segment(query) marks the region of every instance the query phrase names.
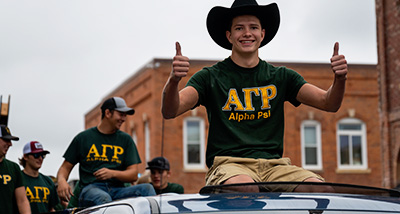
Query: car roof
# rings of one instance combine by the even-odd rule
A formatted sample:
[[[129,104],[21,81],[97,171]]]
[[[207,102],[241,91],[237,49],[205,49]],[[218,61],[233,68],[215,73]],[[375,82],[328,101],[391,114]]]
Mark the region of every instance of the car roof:
[[[325,185],[334,186],[334,192],[273,192],[268,191],[254,192],[239,192],[231,191],[230,185],[204,187],[198,194],[181,194],[169,193],[156,196],[131,198],[125,199],[86,209],[86,213],[107,213],[107,211],[117,213],[133,213],[137,214],[152,213],[242,213],[262,212],[277,213],[333,213],[337,212],[344,213],[363,213],[367,212],[382,213],[400,213],[400,194],[398,191],[379,188],[325,183]],[[280,182],[275,184],[266,183],[262,183],[260,189],[274,187],[281,185],[303,185],[295,182],[285,183]],[[323,185],[321,184],[305,184],[308,185]]]

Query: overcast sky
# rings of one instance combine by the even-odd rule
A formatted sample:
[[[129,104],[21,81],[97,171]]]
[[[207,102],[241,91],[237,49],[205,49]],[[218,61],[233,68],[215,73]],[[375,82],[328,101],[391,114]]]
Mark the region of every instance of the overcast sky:
[[[154,58],[172,58],[175,53],[175,41],[180,41],[182,48],[182,53],[192,59],[211,59],[220,60],[229,56],[230,52],[219,47],[210,38],[206,29],[206,18],[209,11],[213,6],[231,7],[232,0],[147,0],[143,1],[125,0],[70,0],[66,1],[44,0],[0,0],[0,95],[3,95],[3,103],[8,101],[8,95],[11,95],[9,126],[13,135],[20,137],[20,141],[14,142],[6,157],[16,163],[22,155],[22,147],[31,140],[39,140],[50,153],[44,161],[41,172],[47,175],[55,175],[63,160],[62,155],[74,136],[84,129],[84,115],[121,83]],[[338,41],[340,45],[339,53],[344,54],[349,64],[377,64],[375,0],[257,0],[262,5],[277,2],[281,15],[281,25],[276,37],[267,45],[260,50],[260,57],[268,61],[289,62],[328,63],[332,54],[334,42]],[[70,178],[79,178],[76,166]]]

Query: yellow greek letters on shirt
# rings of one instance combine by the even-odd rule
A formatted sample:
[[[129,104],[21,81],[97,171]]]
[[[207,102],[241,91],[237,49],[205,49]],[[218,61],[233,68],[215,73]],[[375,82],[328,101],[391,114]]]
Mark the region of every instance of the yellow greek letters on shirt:
[[[111,148],[111,150],[113,146],[111,145],[106,145],[102,144],[102,146],[103,148],[101,157],[103,158],[107,158],[106,154],[107,152],[107,148]]]
[[[95,144],[93,144],[89,150],[89,151],[86,157],[88,161],[109,161],[108,157],[110,156],[106,155],[112,153],[112,161],[119,162],[120,162],[119,157],[120,154],[121,156],[124,152],[124,150],[122,147],[113,145],[102,144],[101,147],[102,147],[101,152],[102,152],[100,156],[100,154],[98,149],[97,149]]]
[[[3,180],[3,184],[6,185],[7,185],[10,180],[11,182],[11,178],[12,179],[10,175],[4,174],[6,175],[0,175],[0,180],[1,178]]]
[[[48,195],[50,195],[50,191],[49,188],[46,187],[34,186],[34,192],[28,187],[26,187],[26,194],[30,202],[47,202],[48,200]],[[43,193],[43,197],[41,199],[40,196],[41,191]]]
[[[239,111],[243,111],[244,109],[243,105],[240,100],[237,93],[236,89],[230,89],[229,92],[227,101],[225,105],[222,109],[224,111],[230,111],[231,109],[231,105],[235,105],[236,106],[235,110]]]
[[[97,149],[95,145],[93,144],[90,149],[87,155],[87,158],[90,158],[91,154],[94,154],[94,157],[100,157],[100,156]]]
[[[252,102],[253,96],[251,95],[257,96],[261,96],[262,103],[261,110],[269,109],[271,108],[270,104],[270,100],[274,99],[277,95],[277,89],[275,85],[267,85],[269,86],[260,87],[246,88],[242,89],[244,96],[244,101],[245,102],[242,102],[239,97],[236,89],[230,89],[228,95],[228,97],[226,103],[222,108],[223,111],[231,111],[232,109],[232,105],[234,106],[234,110],[237,111],[254,111],[255,109]],[[246,105],[244,106],[243,107],[243,103]]]

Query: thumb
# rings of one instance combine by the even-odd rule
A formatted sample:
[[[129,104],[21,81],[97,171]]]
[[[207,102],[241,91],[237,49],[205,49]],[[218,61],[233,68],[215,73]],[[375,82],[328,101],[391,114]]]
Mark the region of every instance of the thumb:
[[[179,42],[176,42],[176,55],[178,56],[182,56],[181,50],[181,46],[180,46]]]
[[[339,54],[338,51],[339,53],[339,44],[337,41],[334,45],[333,57],[334,56],[335,56]]]

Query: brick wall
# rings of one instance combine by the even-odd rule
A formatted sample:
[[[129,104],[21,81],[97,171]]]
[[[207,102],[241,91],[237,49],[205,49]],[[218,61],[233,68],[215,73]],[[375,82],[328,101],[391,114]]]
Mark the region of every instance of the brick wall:
[[[399,155],[400,143],[400,83],[400,1],[396,0],[376,0],[377,33],[378,37],[378,67],[379,77],[380,99],[379,106],[381,126],[381,138],[382,150],[384,159],[382,163],[383,171],[383,186],[388,187],[392,187],[397,186],[400,182],[400,159]]]
[[[376,127],[379,126],[378,106],[378,90],[376,66],[370,65],[350,65],[347,85],[347,89],[342,107],[337,113],[327,113],[302,105],[296,109],[289,104],[285,106],[286,116],[285,150],[283,155],[291,158],[293,164],[301,166],[300,137],[300,127],[301,121],[308,119],[312,114],[314,119],[320,121],[322,130],[323,170],[317,172],[331,182],[349,183],[380,186],[382,181],[380,134]],[[172,60],[167,59],[154,59],[103,99],[113,96],[120,96],[124,98],[129,106],[133,107],[136,111],[135,115],[129,117],[121,129],[130,134],[134,131],[137,137],[137,146],[143,163],[139,167],[140,172],[144,172],[146,166],[145,161],[160,155],[163,140],[163,155],[170,160],[172,176],[170,181],[182,184],[186,193],[196,193],[205,184],[204,180],[206,169],[200,170],[185,170],[183,166],[183,145],[182,138],[183,118],[195,114],[206,119],[206,131],[208,128],[205,109],[201,107],[194,111],[190,111],[174,119],[164,121],[164,136],[162,140],[162,117],[160,112],[161,100],[161,93],[170,72]],[[345,117],[349,117],[349,112],[367,124],[368,150],[368,170],[356,171],[341,171],[337,169],[336,128],[336,122]],[[333,75],[329,64],[272,63],[276,65],[283,65],[299,72],[308,81],[326,90],[333,81]],[[85,119],[86,128],[96,125],[100,120],[99,104],[95,108],[86,114]],[[213,65],[216,61],[192,60],[189,74],[191,75],[205,66]],[[150,157],[146,157],[144,138],[144,121],[150,122]],[[188,78],[184,78],[180,84],[181,89],[185,84]]]

